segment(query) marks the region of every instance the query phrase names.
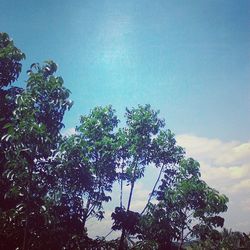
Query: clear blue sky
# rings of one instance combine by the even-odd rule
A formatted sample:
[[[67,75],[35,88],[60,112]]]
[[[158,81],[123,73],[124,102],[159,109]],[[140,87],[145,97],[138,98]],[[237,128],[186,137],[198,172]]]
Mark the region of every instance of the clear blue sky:
[[[54,59],[59,65],[59,73],[64,78],[66,86],[72,91],[72,98],[75,104],[71,111],[65,117],[65,123],[67,128],[77,126],[80,114],[86,114],[93,106],[112,104],[122,118],[125,106],[149,103],[156,109],[160,109],[161,116],[165,118],[169,127],[177,134],[188,133],[226,140],[244,140],[249,139],[250,118],[249,114],[250,108],[250,1],[211,0],[207,1],[164,1],[131,0],[125,1],[114,0],[106,1],[89,0],[73,1],[60,0],[48,1],[28,1],[0,0],[0,29],[10,34],[16,44],[26,53],[27,59],[24,64],[22,80],[26,78],[25,71],[32,62],[41,62],[47,59]]]
[[[73,108],[66,115],[64,120],[67,130],[79,124],[79,115],[86,114],[95,106],[112,104],[122,120],[125,108],[148,103],[161,111],[161,117],[166,119],[167,125],[176,135],[181,135],[180,140],[190,153],[202,163],[202,170],[209,184],[228,195],[230,202],[226,227],[249,232],[250,182],[250,135],[250,0],[245,0],[181,0],[139,0],[87,0],[49,0],[38,1],[32,0],[0,0],[0,31],[5,31],[13,38],[17,46],[25,52],[27,57],[19,83],[21,86],[26,78],[25,73],[31,63],[53,59],[59,66],[58,73],[65,79],[65,84],[72,92]],[[151,172],[145,179],[148,185],[138,187],[146,195],[149,191],[149,179],[156,174]],[[140,202],[141,196],[139,191],[135,199]],[[106,225],[105,230],[110,230]]]

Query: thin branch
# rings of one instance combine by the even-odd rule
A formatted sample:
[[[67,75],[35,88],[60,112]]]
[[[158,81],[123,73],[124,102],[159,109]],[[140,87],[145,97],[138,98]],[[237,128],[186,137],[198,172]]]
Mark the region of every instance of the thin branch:
[[[89,207],[86,217],[88,218],[95,208],[96,205],[94,204],[92,204],[91,207]]]
[[[133,180],[131,183],[131,187],[129,197],[127,208],[127,211],[129,211],[131,203],[132,196],[134,188],[135,181]]]
[[[134,169],[132,178],[131,182],[131,186],[129,196],[127,208],[127,211],[129,211],[131,203],[133,191],[134,190],[135,180],[136,178],[135,177],[137,168],[137,164],[136,164]]]
[[[162,165],[162,166],[157,179],[152,190],[152,192],[151,192],[149,197],[147,203],[141,213],[141,215],[144,213],[148,206],[151,200],[156,188],[161,177],[162,171],[163,173],[164,165]]]
[[[120,206],[122,209],[123,201],[123,179],[124,167],[122,162],[122,168],[121,177],[120,182],[121,180],[120,187]]]
[[[87,200],[87,204],[85,209],[86,211],[83,218],[83,225],[85,226],[86,221],[89,215],[88,214],[91,200],[90,195]]]
[[[105,240],[114,230],[113,229],[105,236],[104,235]]]

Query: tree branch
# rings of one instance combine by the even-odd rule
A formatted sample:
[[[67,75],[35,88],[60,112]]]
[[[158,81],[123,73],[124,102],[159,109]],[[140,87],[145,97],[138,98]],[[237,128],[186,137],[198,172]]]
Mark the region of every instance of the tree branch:
[[[162,165],[162,166],[157,179],[152,190],[152,192],[151,192],[149,197],[147,203],[141,213],[141,215],[144,213],[148,206],[151,200],[157,186],[159,181],[164,168],[164,165]]]

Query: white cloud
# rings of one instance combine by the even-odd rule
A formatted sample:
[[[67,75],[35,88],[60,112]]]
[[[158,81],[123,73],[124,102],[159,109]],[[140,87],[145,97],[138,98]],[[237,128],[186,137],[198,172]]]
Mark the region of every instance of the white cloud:
[[[239,142],[239,144],[231,148],[226,152],[222,152],[224,153],[218,157],[217,162],[219,164],[224,164],[228,165],[231,164],[246,163],[250,161],[250,143],[244,143],[240,144]]]
[[[247,191],[248,195],[250,192],[250,179],[244,179],[239,182],[233,185],[231,189],[233,193],[242,193],[246,191]],[[249,196],[245,197],[241,197],[244,199],[248,198]]]
[[[69,128],[67,129],[62,131],[62,135],[64,136],[68,136],[72,135],[76,133],[75,128]]]
[[[250,197],[249,197],[245,199],[241,202],[241,205],[243,208],[245,210],[249,212],[250,212]]]

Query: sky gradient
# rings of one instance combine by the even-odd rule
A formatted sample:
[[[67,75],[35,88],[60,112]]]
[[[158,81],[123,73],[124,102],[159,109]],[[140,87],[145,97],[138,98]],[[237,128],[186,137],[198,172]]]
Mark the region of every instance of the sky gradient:
[[[65,116],[64,122],[66,126],[64,133],[69,133],[79,122],[80,115],[88,113],[95,106],[112,104],[122,121],[125,108],[148,103],[155,109],[159,109],[161,117],[165,119],[167,125],[177,136],[177,141],[187,149],[188,155],[194,157],[201,162],[202,175],[208,183],[228,195],[230,200],[230,206],[227,215],[226,226],[239,230],[250,231],[250,215],[250,138],[249,134],[250,122],[250,1],[213,0],[205,1],[192,0],[154,1],[119,0],[101,1],[94,0],[84,1],[28,1],[0,0],[0,30],[8,33],[13,39],[16,45],[25,53],[27,58],[23,64],[23,71],[18,84],[24,86],[25,72],[31,63],[53,59],[59,66],[58,74],[64,78],[66,86],[71,90],[74,106]],[[137,189],[147,194],[146,184],[141,183]],[[141,195],[137,200],[139,205]]]

